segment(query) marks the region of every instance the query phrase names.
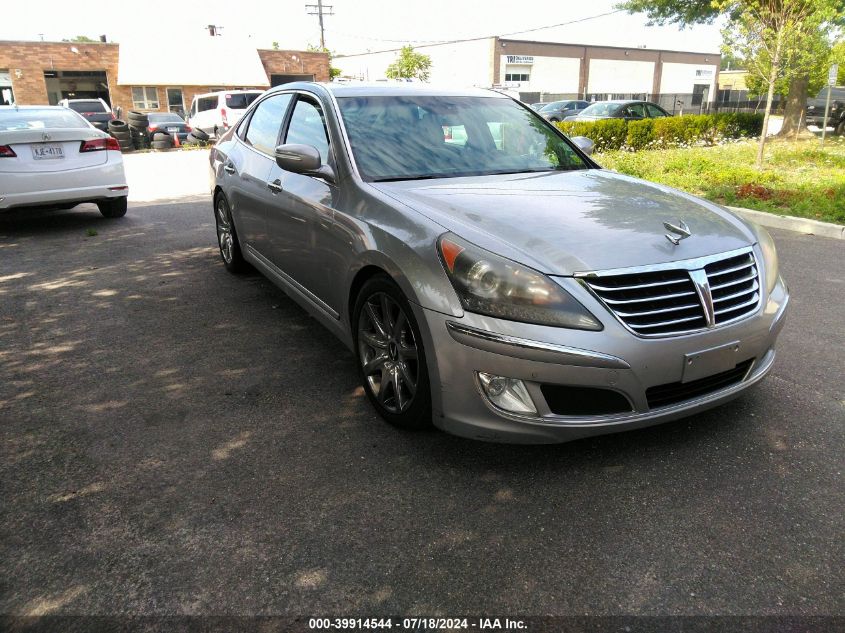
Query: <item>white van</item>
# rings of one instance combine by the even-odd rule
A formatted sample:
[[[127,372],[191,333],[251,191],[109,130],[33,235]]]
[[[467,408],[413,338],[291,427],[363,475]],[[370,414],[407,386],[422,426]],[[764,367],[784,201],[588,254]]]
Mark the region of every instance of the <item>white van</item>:
[[[199,129],[215,138],[236,124],[247,108],[264,91],[258,90],[230,90],[196,95],[193,99],[187,123],[193,129]]]

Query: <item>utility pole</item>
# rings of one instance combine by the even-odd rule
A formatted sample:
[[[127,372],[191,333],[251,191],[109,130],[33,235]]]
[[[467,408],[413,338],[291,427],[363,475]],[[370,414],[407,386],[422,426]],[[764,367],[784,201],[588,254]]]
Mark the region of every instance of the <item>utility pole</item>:
[[[323,15],[333,15],[333,5],[324,5],[322,0],[317,0],[317,4],[308,4],[305,6],[306,10],[309,15],[316,15],[318,16],[320,31],[320,45],[321,49],[325,49],[324,26]]]

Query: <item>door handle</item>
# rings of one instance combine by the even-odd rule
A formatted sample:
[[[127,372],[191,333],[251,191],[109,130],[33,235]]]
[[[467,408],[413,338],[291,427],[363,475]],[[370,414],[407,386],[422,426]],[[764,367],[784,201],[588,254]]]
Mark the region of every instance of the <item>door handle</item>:
[[[230,164],[226,164],[223,168],[226,173],[230,174],[234,174],[236,170],[235,170],[234,166]]]
[[[280,180],[277,180],[266,184],[269,189],[275,194],[282,192],[283,189]]]

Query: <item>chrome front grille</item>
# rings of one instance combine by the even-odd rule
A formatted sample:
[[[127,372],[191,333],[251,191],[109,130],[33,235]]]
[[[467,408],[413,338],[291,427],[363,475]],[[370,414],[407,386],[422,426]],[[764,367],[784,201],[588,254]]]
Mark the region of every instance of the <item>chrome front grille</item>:
[[[712,298],[716,325],[743,317],[757,309],[760,301],[760,290],[759,275],[755,259],[752,253],[748,252],[741,255],[709,264],[704,269],[707,277]]]
[[[726,324],[749,315],[757,310],[761,297],[757,264],[750,248],[723,255],[678,262],[672,262],[663,266],[588,273],[577,275],[617,318],[635,334],[646,337],[668,336],[691,332]]]

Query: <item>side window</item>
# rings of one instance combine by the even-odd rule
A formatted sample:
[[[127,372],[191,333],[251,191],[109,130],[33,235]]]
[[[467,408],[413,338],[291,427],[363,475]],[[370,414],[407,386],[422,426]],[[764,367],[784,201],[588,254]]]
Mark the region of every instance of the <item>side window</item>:
[[[667,114],[657,107],[651,104],[646,104],[646,108],[650,117],[654,118],[663,117],[667,116]]]
[[[325,164],[329,155],[329,142],[322,111],[316,104],[300,98],[296,103],[287,132],[285,143],[310,145],[318,150],[323,163]]]
[[[272,156],[278,143],[278,137],[282,122],[289,103],[292,97],[289,93],[270,97],[261,102],[251,116],[245,136],[244,141],[259,151]]]
[[[211,110],[215,108],[217,104],[217,97],[206,97],[198,100],[198,111],[201,112]]]
[[[636,103],[628,106],[628,116],[643,118],[646,116],[644,106],[644,104]]]

